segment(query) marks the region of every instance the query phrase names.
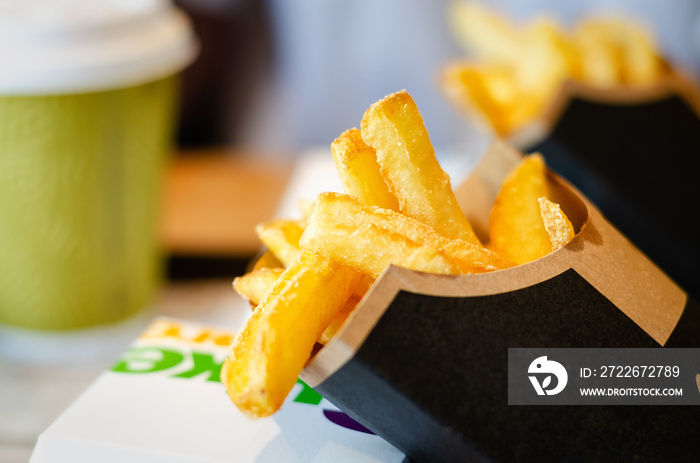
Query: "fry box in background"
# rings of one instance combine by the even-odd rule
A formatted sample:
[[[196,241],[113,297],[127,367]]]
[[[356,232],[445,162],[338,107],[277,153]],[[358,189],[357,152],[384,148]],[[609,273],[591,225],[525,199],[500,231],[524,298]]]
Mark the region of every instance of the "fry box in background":
[[[121,2],[102,0],[36,1],[10,0],[1,4],[0,8],[0,157],[0,323],[17,327],[42,330],[66,330],[118,322],[148,305],[161,279],[161,265],[157,240],[160,181],[167,154],[172,148],[173,130],[177,115],[178,73],[195,58],[197,47],[187,18],[168,1],[144,0]]]
[[[687,461],[698,456],[697,410],[693,407],[508,406],[508,349],[558,347],[692,347],[700,342],[700,307],[624,237],[601,214],[586,198],[555,174],[549,173],[555,201],[560,204],[578,232],[567,246],[531,263],[489,273],[458,276],[431,275],[392,266],[378,279],[337,336],[314,356],[301,378],[353,418],[389,441],[416,461],[662,461]],[[520,154],[500,143],[493,144],[457,195],[475,231],[483,237],[488,223],[488,214],[504,175],[517,163]]]
[[[548,165],[582,191],[616,227],[683,288],[696,299],[700,298],[700,241],[697,230],[697,219],[700,215],[700,185],[698,181],[697,158],[700,153],[700,93],[694,83],[676,72],[654,85],[644,88],[596,89],[571,82],[567,83],[541,119],[514,137],[513,141],[526,152],[539,151],[545,153]]]
[[[280,412],[271,419],[252,421],[233,407],[219,379],[219,372],[235,333],[224,329],[207,327],[180,320],[157,318],[126,353],[65,411],[39,438],[31,459],[31,463],[131,462],[257,462],[304,461],[353,462],[401,462],[405,458],[402,453],[348,417],[310,388],[299,382]]]

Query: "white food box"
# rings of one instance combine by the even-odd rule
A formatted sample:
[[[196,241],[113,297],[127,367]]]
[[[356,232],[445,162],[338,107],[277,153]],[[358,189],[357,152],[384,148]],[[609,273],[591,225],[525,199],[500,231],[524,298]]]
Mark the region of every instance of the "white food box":
[[[229,330],[205,326],[183,320],[157,317],[110,370],[105,372],[41,434],[34,449],[30,463],[131,462],[135,463],[208,462],[402,462],[405,456],[381,438],[367,431],[303,383],[298,382],[280,411],[270,418],[250,420],[232,404],[219,378],[219,372],[234,334]]]

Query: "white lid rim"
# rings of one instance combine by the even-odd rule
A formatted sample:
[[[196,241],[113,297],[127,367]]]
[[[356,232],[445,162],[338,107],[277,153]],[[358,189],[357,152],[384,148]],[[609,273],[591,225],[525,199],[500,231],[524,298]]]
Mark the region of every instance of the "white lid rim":
[[[178,8],[172,8],[168,12],[167,16],[157,23],[155,28],[139,29],[135,37],[146,40],[146,45],[137,49],[131,46],[132,50],[120,48],[114,49],[119,53],[106,55],[99,46],[89,51],[85,58],[75,59],[75,53],[67,49],[66,59],[42,64],[37,68],[37,60],[26,61],[27,65],[10,67],[0,74],[0,96],[40,96],[88,93],[121,89],[151,82],[179,73],[195,60],[199,52],[199,44],[193,33],[189,19]],[[90,53],[98,57],[90,60]]]
[[[74,72],[54,73],[49,86],[43,78],[33,79],[29,78],[7,82],[0,78],[0,97],[7,96],[41,96],[79,94],[118,90],[153,82],[177,74],[189,66],[196,58],[199,52],[199,44],[193,40],[182,49],[174,50],[157,58],[146,58],[126,64],[118,63],[113,66],[90,70],[90,74],[79,76]],[[145,73],[141,62],[148,62],[149,69]]]

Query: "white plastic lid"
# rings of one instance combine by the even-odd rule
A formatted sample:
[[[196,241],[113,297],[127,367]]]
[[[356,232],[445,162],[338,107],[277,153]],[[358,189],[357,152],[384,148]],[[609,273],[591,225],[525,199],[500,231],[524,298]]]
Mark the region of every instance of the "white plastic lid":
[[[143,83],[177,73],[193,61],[198,51],[198,46],[187,17],[167,0],[0,0],[0,95],[38,95],[76,93],[114,89]]]

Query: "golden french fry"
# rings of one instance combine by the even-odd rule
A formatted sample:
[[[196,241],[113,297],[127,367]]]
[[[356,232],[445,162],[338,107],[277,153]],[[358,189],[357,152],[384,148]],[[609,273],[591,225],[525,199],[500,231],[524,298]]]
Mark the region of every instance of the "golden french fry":
[[[624,80],[628,85],[637,86],[647,86],[659,81],[663,72],[662,62],[658,56],[654,55],[650,49],[642,41],[633,41],[628,44],[624,51],[625,66],[624,69]]]
[[[546,176],[544,159],[538,152],[525,157],[521,163],[504,179],[491,211],[489,219],[490,248],[505,259],[518,264],[523,264],[539,258],[551,252],[552,246],[540,213],[539,198],[550,196]]]
[[[285,269],[279,268],[263,268],[259,270],[250,272],[234,279],[233,287],[240,295],[251,303],[253,310],[257,306],[262,299],[272,288]],[[373,279],[363,279],[357,285],[354,293],[349,298],[338,313],[333,319],[321,336],[318,342],[325,345],[335,334],[339,329],[367,290]]]
[[[280,268],[262,268],[258,270],[249,272],[241,276],[235,278],[233,282],[233,287],[241,296],[249,301],[256,307],[260,301],[269,291],[285,269]]]
[[[611,85],[615,84],[638,85],[648,85],[660,80],[664,71],[662,61],[654,40],[649,31],[640,25],[622,19],[608,18],[585,21],[580,25],[577,31],[577,38],[583,52],[582,57],[590,69],[583,68],[596,77],[606,75],[603,70],[607,70],[609,74],[613,73],[609,68],[614,68],[614,76],[604,83]]]
[[[463,113],[493,128],[496,133],[507,134],[512,128],[503,109],[507,102],[514,101],[518,91],[511,73],[503,68],[488,69],[484,66],[480,66],[465,62],[454,62],[447,65],[442,71],[440,85],[447,98]]]
[[[511,23],[502,16],[488,8],[476,2],[453,1],[449,4],[448,17],[453,35],[460,45],[484,61],[500,63],[511,63],[517,59],[519,39],[518,32]]]
[[[540,207],[540,212],[545,229],[550,239],[552,247],[551,251],[555,251],[564,246],[574,238],[575,234],[573,226],[559,205],[549,200],[545,196],[538,199]]]
[[[619,48],[610,39],[609,34],[600,28],[598,22],[589,21],[581,23],[574,33],[573,40],[580,63],[577,78],[586,83],[600,87],[613,87],[621,84],[622,78]]]
[[[351,269],[309,252],[302,251],[297,259],[284,272],[262,300],[235,339],[231,351],[222,368],[221,378],[231,399],[241,411],[253,418],[268,416],[278,410],[296,382],[298,376],[308,359],[314,345],[349,297],[358,279],[356,273]]]
[[[377,277],[390,264],[427,272],[447,274],[464,273],[478,273],[510,267],[509,263],[483,247],[460,240],[451,240],[437,233],[432,227],[400,213],[363,204],[353,197],[336,193],[322,193],[315,203],[299,244],[304,248],[357,269],[361,272]]]
[[[364,274],[361,278],[357,285],[355,289],[354,295],[361,299],[367,292],[375,281],[375,278],[368,274]]]
[[[623,70],[623,79],[626,84],[642,86],[652,84],[658,81],[662,77],[663,69],[663,64],[660,58],[660,52],[656,49],[655,42],[649,31],[640,26],[627,22],[624,28],[620,28],[622,32],[620,39],[622,52]]]
[[[400,235],[393,235],[388,231],[375,226],[353,229],[332,224],[325,227],[321,227],[317,230],[316,239],[309,239],[305,247],[326,257],[349,266],[360,272],[369,274],[374,277],[378,277],[388,266],[392,264],[413,270],[439,274],[457,274],[461,273],[455,263],[447,256],[428,245],[417,244]]]
[[[375,151],[362,140],[360,130],[353,128],[341,134],[331,145],[331,150],[343,189],[348,194],[356,197],[366,204],[377,206],[398,211],[399,207],[397,199],[389,190],[380,170]]]
[[[308,216],[310,212],[313,201],[309,199],[305,198],[303,198],[299,200],[298,207],[304,219],[305,220]]]
[[[286,267],[290,265],[297,258],[300,251],[299,244],[299,240],[304,228],[304,221],[284,220],[280,219],[261,224],[256,227],[256,232],[259,238],[267,247],[274,256]]]
[[[389,189],[398,199],[401,212],[429,225],[448,238],[459,239],[475,244],[480,243],[459,206],[453,192],[448,175],[443,171],[438,162],[422,118],[414,101],[406,91],[399,91],[373,104],[364,114],[361,124],[361,132],[363,140],[375,149],[382,174],[389,185]]]
[[[490,128],[498,134],[503,135],[509,134],[530,122],[542,113],[547,100],[537,93],[526,93],[517,84],[515,74],[512,69],[499,66],[479,65],[462,61],[455,61],[445,66],[440,76],[440,86],[447,98],[451,102],[465,115]]]
[[[589,20],[580,24],[574,36],[582,64],[581,69],[583,74],[582,80],[601,86],[628,85],[649,85],[659,80],[664,72],[660,54],[650,33],[641,26],[625,20],[609,18],[603,19]]]
[[[336,315],[322,334],[318,342],[323,345],[327,344],[337,333],[360,301],[361,297],[357,295],[352,295],[345,303],[342,308],[338,311]]]
[[[284,268],[283,264],[277,259],[271,251],[265,249],[255,261],[252,266],[251,271],[255,271],[267,268],[271,269],[278,268]]]
[[[573,56],[568,52],[569,46],[567,40],[557,24],[551,18],[541,17],[532,22],[523,31],[518,58],[514,63],[514,73],[518,88],[525,94],[533,98],[539,98],[542,102],[542,107],[555,94],[571,73]]]

